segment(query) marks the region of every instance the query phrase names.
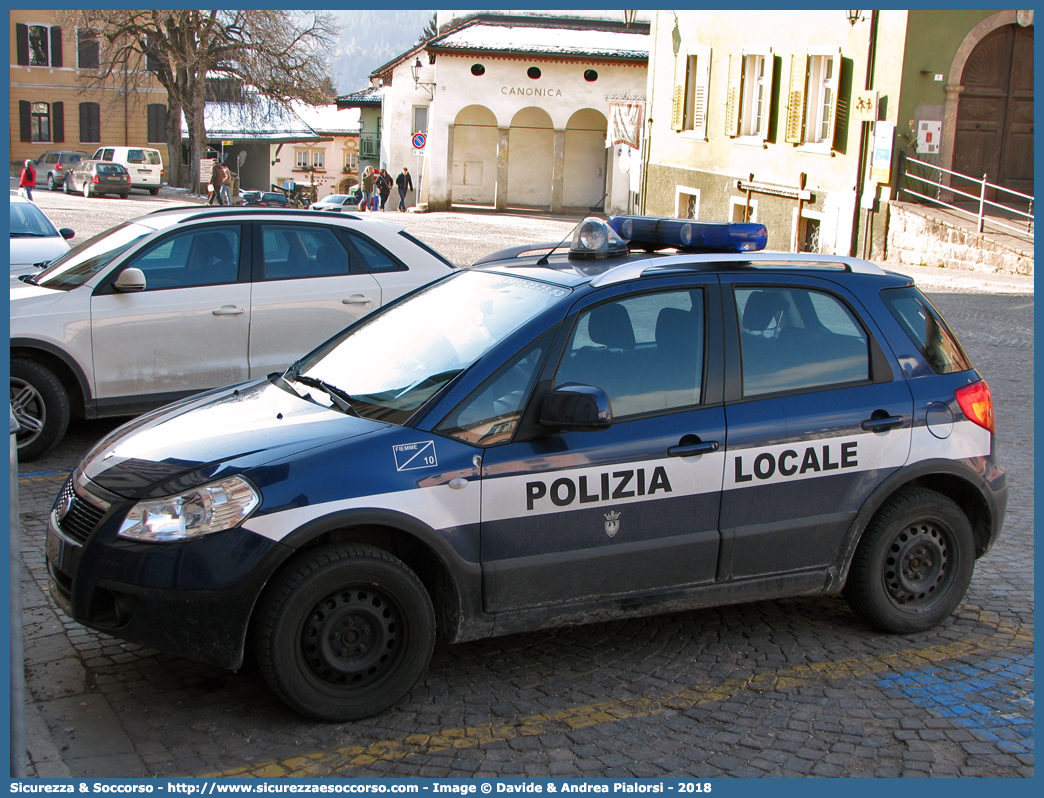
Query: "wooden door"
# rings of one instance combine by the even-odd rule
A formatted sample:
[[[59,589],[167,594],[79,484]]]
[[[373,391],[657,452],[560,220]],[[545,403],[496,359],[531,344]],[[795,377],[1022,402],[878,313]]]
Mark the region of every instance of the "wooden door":
[[[989,181],[1028,194],[1033,193],[1033,29],[1010,25],[997,30],[979,43],[968,60],[962,75],[963,92],[959,102],[955,138],[953,170],[977,178],[987,173]]]

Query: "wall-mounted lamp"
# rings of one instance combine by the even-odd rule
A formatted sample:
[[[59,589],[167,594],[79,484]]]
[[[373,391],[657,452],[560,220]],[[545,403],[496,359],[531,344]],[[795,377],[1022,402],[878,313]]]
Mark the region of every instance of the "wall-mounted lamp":
[[[411,71],[415,84],[415,88],[422,88],[428,93],[430,98],[433,99],[436,83],[424,82],[420,80],[420,75],[423,64],[418,56],[411,67]]]
[[[858,22],[862,20],[862,16],[863,12],[860,10],[846,10],[846,15],[849,22],[854,26]]]

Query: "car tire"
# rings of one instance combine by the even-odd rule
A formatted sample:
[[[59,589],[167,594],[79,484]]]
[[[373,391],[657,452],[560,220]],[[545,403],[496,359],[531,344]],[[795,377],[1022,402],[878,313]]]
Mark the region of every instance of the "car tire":
[[[118,195],[120,199],[127,199],[129,196],[129,192],[124,192],[126,193],[121,193]]]
[[[48,190],[53,191],[57,190],[57,185],[55,180],[54,175],[49,173],[47,179],[47,184]]]
[[[948,617],[964,597],[972,576],[975,556],[974,536],[968,518],[956,503],[938,492],[915,487],[899,493],[880,509],[866,529],[857,548],[843,593],[852,610],[870,625],[887,632],[906,634],[926,631]]]
[[[372,716],[393,707],[413,688],[428,666],[435,640],[435,618],[429,594],[415,573],[399,560],[379,549],[343,544],[320,547],[291,562],[272,581],[258,608],[256,650],[259,667],[267,683],[284,702],[304,715],[321,721],[344,722]]]
[[[90,186],[90,182],[86,178],[82,188],[82,193],[85,198],[91,198]]]
[[[24,461],[35,460],[54,448],[63,437],[68,427],[70,416],[70,402],[63,385],[49,369],[33,361],[15,358],[10,365],[10,398],[12,410],[20,428],[16,436],[18,459]]]
[[[151,188],[149,189],[149,193],[153,196],[157,196],[159,192],[159,187],[154,187],[156,188]]]
[[[64,193],[69,194],[73,192],[71,181],[71,177],[67,176],[63,182],[63,189]]]

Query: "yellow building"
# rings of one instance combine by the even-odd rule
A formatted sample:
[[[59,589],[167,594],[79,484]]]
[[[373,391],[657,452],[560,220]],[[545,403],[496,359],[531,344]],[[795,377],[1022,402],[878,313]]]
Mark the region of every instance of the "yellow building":
[[[148,146],[159,150],[167,164],[166,128],[167,98],[163,87],[150,75],[128,74],[124,83],[85,90],[83,78],[96,71],[101,60],[101,44],[96,36],[86,29],[61,27],[56,11],[12,10],[10,14],[11,58],[10,91],[10,117],[11,165],[13,170],[27,159],[37,159],[45,150],[60,149],[93,152],[101,145]]]

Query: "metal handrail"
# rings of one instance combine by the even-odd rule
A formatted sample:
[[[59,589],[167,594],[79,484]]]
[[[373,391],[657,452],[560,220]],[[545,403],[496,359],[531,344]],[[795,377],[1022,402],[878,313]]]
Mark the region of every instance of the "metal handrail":
[[[903,172],[904,183],[902,192],[948,209],[956,213],[975,218],[978,232],[984,232],[984,225],[988,224],[1028,236],[1032,241],[1034,237],[1033,196],[1019,192],[988,182],[988,175],[984,174],[981,180],[925,162],[907,157],[905,163],[939,171],[938,180],[931,180],[910,172],[909,168],[904,167]],[[908,188],[905,182],[913,180],[935,188],[937,195],[944,190],[978,203],[978,212],[974,213],[944,201],[937,196],[933,197]],[[986,198],[987,189],[1003,192],[1028,202],[1028,212]],[[1002,209],[1007,213],[1027,219],[1024,228],[1007,224],[995,218],[986,218],[986,210],[987,205]],[[956,177],[978,186],[979,192],[977,196],[953,187],[949,182],[944,183],[944,175]]]

